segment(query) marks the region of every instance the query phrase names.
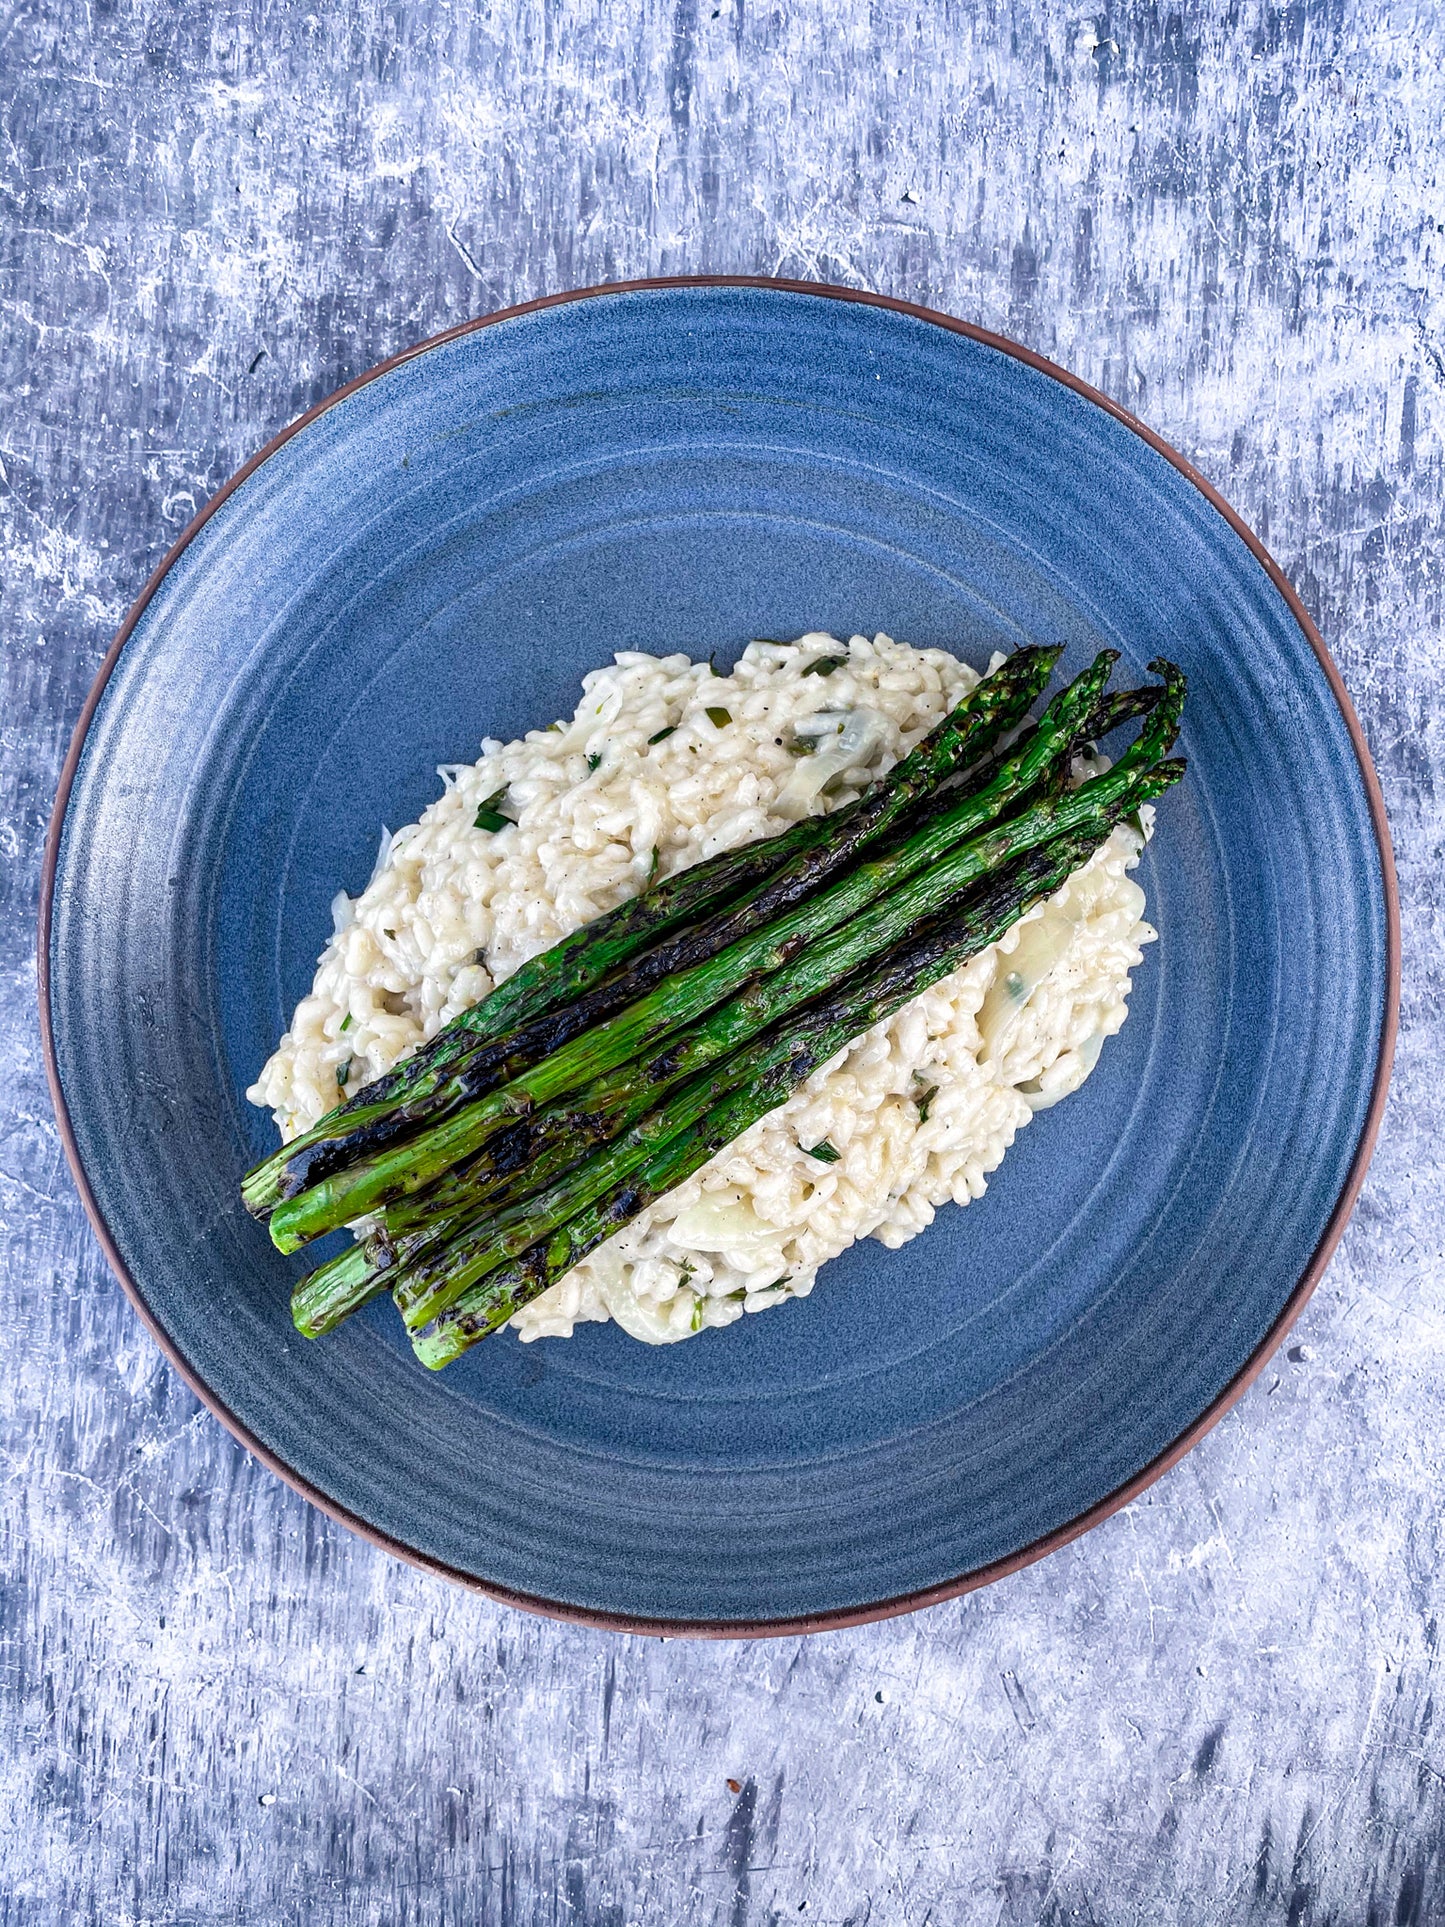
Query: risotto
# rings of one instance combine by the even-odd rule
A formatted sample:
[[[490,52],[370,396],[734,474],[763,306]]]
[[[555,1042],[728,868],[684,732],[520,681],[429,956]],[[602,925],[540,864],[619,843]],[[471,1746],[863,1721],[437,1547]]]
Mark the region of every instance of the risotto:
[[[753,642],[728,676],[687,658],[624,652],[586,677],[574,717],[510,743],[485,740],[477,764],[442,767],[443,792],[415,824],[383,836],[373,877],[358,898],[336,897],[333,934],[289,1029],[249,1093],[289,1140],[414,1049],[538,952],[663,876],[849,801],[918,742],[979,680],[948,652],[914,649],[882,635],[843,642],[813,633],[793,643]],[[577,1323],[610,1319],[644,1342],[673,1342],[812,1291],[820,1266],[864,1236],[896,1249],[928,1226],[940,1204],[977,1199],[1021,1125],[1080,1086],[1125,1018],[1131,971],[1155,933],[1143,919],[1144,893],[1130,876],[1150,825],[1147,807],[1135,827],[1122,825],[1054,898],[1031,911],[997,943],[850,1044],[785,1103],[585,1259],[510,1321],[522,1339],[570,1336]],[[491,834],[476,829],[477,813],[503,788],[516,823]]]

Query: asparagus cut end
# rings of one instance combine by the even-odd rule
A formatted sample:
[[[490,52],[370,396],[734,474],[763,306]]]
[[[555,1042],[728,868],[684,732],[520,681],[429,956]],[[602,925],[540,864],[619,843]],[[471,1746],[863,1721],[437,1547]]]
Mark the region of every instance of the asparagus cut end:
[[[291,1301],[292,1320],[297,1332],[311,1340],[335,1330],[345,1319],[385,1288],[385,1276],[369,1263],[365,1247],[358,1245],[304,1277],[293,1290]]]

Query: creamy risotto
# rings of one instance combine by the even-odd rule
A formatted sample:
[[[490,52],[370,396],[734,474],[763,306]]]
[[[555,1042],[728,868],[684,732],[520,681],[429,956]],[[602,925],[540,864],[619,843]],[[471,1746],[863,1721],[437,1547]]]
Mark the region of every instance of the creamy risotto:
[[[375,872],[360,896],[335,898],[333,935],[287,1033],[249,1093],[289,1140],[414,1048],[536,953],[662,876],[847,802],[906,753],[979,679],[951,654],[858,635],[845,644],[815,633],[793,643],[753,642],[729,676],[686,658],[624,652],[586,678],[574,717],[511,743],[485,741],[477,764],[442,767],[443,792],[416,823],[382,836]],[[1078,1089],[1125,1018],[1130,971],[1153,936],[1132,870],[1143,846],[1136,829],[1122,825],[1059,894],[1024,917],[1003,939],[856,1040],[783,1104],[511,1320],[522,1339],[570,1335],[579,1322],[613,1319],[637,1339],[670,1343],[812,1291],[820,1266],[863,1236],[895,1249],[928,1227],[939,1205],[979,1198],[1017,1131],[1036,1112]],[[474,827],[480,806],[504,787],[516,824],[491,833]]]

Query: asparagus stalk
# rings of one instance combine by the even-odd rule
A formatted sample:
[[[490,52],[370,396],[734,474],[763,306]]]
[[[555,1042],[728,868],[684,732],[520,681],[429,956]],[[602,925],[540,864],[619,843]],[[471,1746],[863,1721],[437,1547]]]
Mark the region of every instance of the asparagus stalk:
[[[382,1225],[367,1237],[373,1267],[404,1262],[410,1237],[421,1229],[434,1227],[439,1216],[486,1203],[497,1209],[542,1188],[582,1155],[619,1134],[650,1108],[658,1092],[681,1081],[699,1067],[670,1042],[650,1061],[619,1067],[572,1096],[505,1127],[472,1158],[427,1190],[389,1205]],[[1097,739],[1152,709],[1166,692],[1162,684],[1152,684],[1106,697],[1082,727],[1081,740]],[[973,770],[970,778],[990,779],[1009,751],[993,751],[985,771]],[[1063,765],[1050,775],[1063,788]],[[1041,800],[1037,787],[1028,802]]]
[[[278,1207],[271,1220],[272,1238],[286,1252],[332,1228],[432,1184],[508,1123],[630,1059],[728,997],[748,981],[796,963],[809,945],[893,889],[907,886],[914,917],[931,914],[982,874],[1107,808],[1172,741],[1183,697],[1183,676],[1167,665],[1167,691],[1136,741],[1110,772],[1059,798],[1040,803],[985,835],[968,835],[992,816],[997,800],[986,791],[955,806],[892,852],[868,860],[789,914],[691,968],[679,971],[639,1001],[408,1142],[352,1165]],[[1029,768],[1026,782],[1014,770],[989,787],[1028,787],[1049,761],[1053,733],[1042,728],[1018,761]],[[1085,689],[1078,713],[1087,713],[1099,692]],[[1107,676],[1108,661],[1101,657],[1096,678]]]
[[[383,1285],[392,1285],[409,1329],[424,1324],[442,1308],[431,1288],[435,1261],[462,1228],[487,1223],[491,1264],[499,1265],[525,1247],[513,1247],[512,1226],[522,1225],[526,1243],[535,1242],[532,1200],[595,1150],[630,1131],[635,1138],[664,1093],[715,1065],[712,1075],[691,1087],[704,1101],[753,1071],[744,1045],[820,995],[833,991],[916,932],[918,919],[905,890],[884,897],[807,949],[794,968],[759,979],[643,1060],[627,1063],[533,1116],[506,1128],[472,1162],[386,1216],[381,1230],[303,1279],[293,1294],[293,1320],[310,1337],[331,1329]],[[1107,826],[1124,807],[1136,807],[1146,792],[1138,787],[1097,820]],[[489,1173],[479,1168],[499,1142],[506,1146]]]
[[[751,978],[789,965],[807,943],[942,856],[979,815],[987,815],[986,799],[964,804],[890,856],[867,863],[791,915],[690,970],[683,970],[623,1013],[537,1064],[521,1057],[522,1067],[509,1084],[462,1108],[414,1140],[356,1164],[279,1208],[272,1221],[273,1239],[286,1251],[362,1212],[433,1184],[442,1173],[467,1157],[514,1116],[525,1114],[621,1062],[687,1022]],[[961,875],[947,868],[921,886],[922,890],[955,889],[1025,847],[1084,817],[1091,805],[1108,797],[1080,791],[1056,805],[1040,806],[1013,824],[1003,842],[981,839]],[[1118,781],[1141,756],[1150,757],[1171,737],[1181,689],[1160,708],[1144,735],[1118,766]],[[1043,753],[1043,731],[1025,761]],[[1050,814],[1053,807],[1066,811],[1066,819]]]
[[[1030,905],[1022,874],[1063,878],[1107,836],[1111,820],[1100,816],[1089,833],[1081,829],[1030,855],[938,916],[912,924],[863,977],[833,971],[823,992],[795,1013],[785,1012],[708,1075],[695,1075],[659,1104],[651,1093],[633,1126],[599,1155],[500,1214],[486,1208],[443,1215],[418,1236],[396,1242],[394,1261],[378,1269],[359,1245],[301,1281],[291,1300],[296,1327],[307,1337],[320,1336],[389,1284],[408,1330],[418,1332],[479,1283],[610,1190],[668,1140],[700,1121],[728,1092],[755,1083],[772,1090],[780,1069],[787,1078],[802,1061],[799,1050],[821,1036],[833,1038],[846,1019],[855,1036],[889,1013],[885,990],[917,995],[982,947],[976,901],[1018,903],[1017,916]],[[753,986],[743,996],[759,1002],[762,986]],[[855,943],[847,959],[856,965],[863,953]],[[1005,926],[984,918],[996,937]],[[806,960],[821,964],[819,945]],[[838,936],[855,932],[859,919]],[[810,1050],[809,1063],[824,1062]]]
[[[1085,722],[1080,734],[1080,741],[1090,742],[1103,738],[1130,721],[1147,715],[1156,708],[1167,692],[1168,683],[1144,684],[1135,689],[1111,692],[1105,695]],[[1159,671],[1160,663],[1156,660],[1150,668]]]
[[[467,1289],[559,1228],[643,1164],[651,1151],[704,1119],[716,1107],[720,1096],[764,1077],[781,1062],[796,1066],[798,1037],[811,1035],[824,1020],[805,1005],[708,1075],[695,1077],[606,1149],[544,1190],[499,1213],[483,1210],[460,1225],[455,1221],[425,1244],[393,1283],[393,1296],[407,1329],[416,1333],[450,1307]],[[950,961],[934,975],[931,960],[942,955],[961,960],[956,937],[961,918],[948,914],[926,920],[928,966],[920,959],[921,942],[899,946],[908,954],[887,973],[905,1001],[958,965]],[[1055,851],[1067,852],[1071,868],[1086,860],[1109,832],[1113,818],[1100,815],[1089,831],[1075,831],[1037,854],[1053,876]],[[858,1022],[853,1035],[880,1020],[881,1012]],[[855,950],[855,967],[867,957]]]
[[[428,1100],[462,1061],[475,1060],[480,1048],[555,1014],[554,1027],[537,1033],[543,1055],[679,967],[660,940],[720,911],[742,895],[747,907],[731,934],[760,925],[884,836],[918,801],[1015,727],[1044,687],[1060,650],[1021,648],[975,687],[923,741],[853,804],[831,816],[807,819],[780,834],[684,870],[580,929],[534,958],[410,1057],[256,1166],[242,1181],[242,1198],[253,1214],[264,1218],[274,1206],[355,1157],[413,1129]],[[603,994],[589,1012],[577,1015],[580,998],[643,953],[650,953],[627,988]]]
[[[863,982],[838,986],[777,1034],[769,1033],[744,1055],[745,1073],[717,1102],[703,1079],[681,1091],[648,1122],[649,1132],[631,1133],[597,1163],[596,1180],[564,1197],[565,1184],[537,1203],[537,1239],[518,1256],[493,1267],[486,1228],[456,1242],[436,1261],[430,1295],[412,1300],[412,1323],[425,1309],[435,1308],[431,1323],[413,1335],[413,1347],[424,1365],[438,1370],[512,1316],[588,1254],[780,1104],[854,1037],[885,1018],[1003,934],[1032,904],[1056,890],[1109,832],[1110,820],[1101,818],[1021,857],[994,877],[965,905],[912,933]],[[1152,780],[1156,794],[1179,776],[1183,766],[1164,764]]]

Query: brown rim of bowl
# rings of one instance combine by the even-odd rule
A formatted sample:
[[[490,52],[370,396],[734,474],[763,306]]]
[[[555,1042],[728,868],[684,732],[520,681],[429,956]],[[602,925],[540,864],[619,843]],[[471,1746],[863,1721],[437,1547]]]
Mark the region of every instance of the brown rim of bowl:
[[[1039,354],[996,333],[907,301],[834,285],[741,275],[699,275],[622,281],[543,297],[454,326],[381,362],[319,402],[270,440],[197,513],[148,579],[113,640],[82,708],[62,770],[44,852],[40,896],[38,982],[44,1065],[66,1155],[84,1206],[107,1259],[148,1331],[189,1388],[250,1453],[329,1517],[414,1567],[510,1605],[568,1622],[628,1633],[729,1639],[782,1636],[846,1628],[900,1615],[955,1598],[1016,1572],[1077,1538],[1139,1496],[1189,1451],[1250,1386],[1285,1337],[1329,1264],[1364,1182],[1386,1101],[1398,1025],[1401,973],[1400,907],[1393,855],[1381,788],[1360,725],[1336,665],[1292,585],[1256,535],[1185,457],[1107,396]],[[1144,1468],[1082,1514],[1006,1557],[920,1591],[862,1605],[778,1620],[722,1622],[656,1619],[580,1608],[489,1583],[405,1546],[331,1500],[271,1453],[199,1378],[150,1310],[121,1258],[82,1168],[57,1069],[50,1003],[50,930],[55,878],[64,816],[87,731],[121,650],[177,557],[224,501],[275,451],[330,407],[397,366],[461,335],[550,307],[599,296],[690,287],[753,287],[889,309],[944,328],[1008,355],[1088,399],[1157,451],[1196,487],[1247,546],[1282,597],[1321,664],[1349,731],[1364,782],[1380,858],[1387,922],[1387,986],[1370,1105],[1348,1174],[1319,1244],[1280,1313],[1251,1356],[1199,1417]]]

